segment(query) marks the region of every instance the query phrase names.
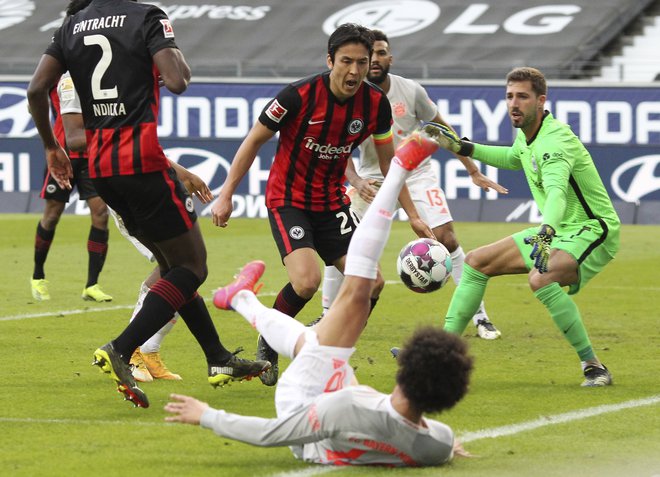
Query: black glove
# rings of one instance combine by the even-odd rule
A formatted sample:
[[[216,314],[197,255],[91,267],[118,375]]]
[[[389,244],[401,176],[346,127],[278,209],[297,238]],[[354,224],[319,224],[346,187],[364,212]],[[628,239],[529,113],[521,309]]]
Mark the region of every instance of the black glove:
[[[536,235],[529,236],[524,239],[525,243],[533,246],[529,257],[534,260],[534,266],[540,273],[544,273],[548,271],[548,264],[551,244],[556,232],[550,225],[543,224]]]

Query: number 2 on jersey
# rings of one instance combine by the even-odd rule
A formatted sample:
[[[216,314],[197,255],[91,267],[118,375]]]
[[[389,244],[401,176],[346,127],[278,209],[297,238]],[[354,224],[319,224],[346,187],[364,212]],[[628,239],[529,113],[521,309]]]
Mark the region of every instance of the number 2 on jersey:
[[[103,35],[96,34],[83,37],[85,46],[96,45],[101,47],[102,51],[102,55],[92,74],[91,83],[92,95],[95,100],[101,100],[114,99],[118,97],[117,87],[109,88],[101,88],[101,82],[102,78],[110,65],[112,60],[112,49],[109,40]]]

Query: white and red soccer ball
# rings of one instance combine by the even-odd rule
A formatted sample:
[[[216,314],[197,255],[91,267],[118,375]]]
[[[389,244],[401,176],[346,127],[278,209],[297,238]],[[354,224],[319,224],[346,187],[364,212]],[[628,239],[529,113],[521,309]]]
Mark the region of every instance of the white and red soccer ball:
[[[452,264],[450,254],[444,245],[434,239],[422,238],[411,241],[402,248],[397,258],[397,272],[403,283],[414,292],[427,293],[440,289],[448,280],[451,274]]]

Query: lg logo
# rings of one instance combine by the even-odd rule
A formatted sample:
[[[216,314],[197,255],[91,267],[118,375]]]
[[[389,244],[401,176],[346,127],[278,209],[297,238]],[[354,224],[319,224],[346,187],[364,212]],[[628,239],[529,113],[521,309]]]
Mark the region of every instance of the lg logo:
[[[435,2],[427,0],[386,0],[361,2],[342,9],[327,19],[323,25],[324,32],[329,35],[342,23],[349,22],[361,24],[370,28],[383,30],[390,38],[412,34],[433,24],[441,16],[441,9]],[[516,11],[500,23],[487,23],[482,20],[492,5],[484,3],[476,3],[467,6],[443,31],[448,34],[482,35],[495,33],[501,28],[509,33],[519,35],[541,35],[559,33],[567,27],[582,8],[576,5],[543,5]]]

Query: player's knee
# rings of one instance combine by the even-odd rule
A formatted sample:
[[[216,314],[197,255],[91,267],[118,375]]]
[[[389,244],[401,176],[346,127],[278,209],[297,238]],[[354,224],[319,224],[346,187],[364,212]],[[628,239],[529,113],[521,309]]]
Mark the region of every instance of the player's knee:
[[[466,254],[464,262],[465,263],[474,269],[486,273],[483,271],[487,268],[488,262],[486,259],[486,257],[477,250],[471,251]]]
[[[528,275],[528,283],[532,291],[535,292],[540,289],[548,285],[554,281],[547,273],[543,274],[539,273],[536,269],[532,269]]]
[[[54,230],[58,224],[61,214],[55,211],[46,211],[43,216],[41,220],[41,224],[44,229],[49,230]]]
[[[293,287],[296,294],[302,298],[312,298],[318,289],[320,285],[321,279],[320,275],[309,274],[311,275],[299,276],[291,281]]]

